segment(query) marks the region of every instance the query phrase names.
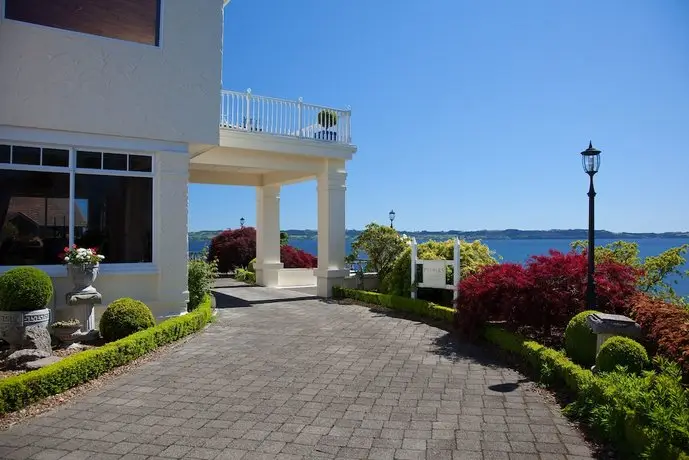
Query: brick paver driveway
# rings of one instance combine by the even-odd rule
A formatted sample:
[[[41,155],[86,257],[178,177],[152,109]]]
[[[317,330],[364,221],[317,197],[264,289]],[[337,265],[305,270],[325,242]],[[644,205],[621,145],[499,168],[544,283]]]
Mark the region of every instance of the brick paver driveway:
[[[386,316],[359,306],[331,304],[308,298],[304,293],[252,287],[220,288],[219,304],[231,307],[220,309],[217,322],[203,332],[158,358],[51,412],[0,433],[0,458],[65,459],[143,459],[166,458],[229,459],[279,458],[460,459],[549,459],[570,460],[591,458],[591,453],[578,432],[570,427],[560,413],[515,372],[490,363],[471,348],[450,343],[445,332],[421,323]]]

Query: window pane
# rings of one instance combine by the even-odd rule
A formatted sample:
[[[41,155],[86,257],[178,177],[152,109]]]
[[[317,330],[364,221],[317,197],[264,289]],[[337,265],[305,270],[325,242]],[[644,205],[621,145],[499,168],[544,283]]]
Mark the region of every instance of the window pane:
[[[60,254],[68,243],[69,195],[69,174],[25,171],[0,170],[0,265],[48,265],[61,263]]]
[[[152,157],[148,156],[138,155],[129,155],[129,171],[144,172],[152,172]]]
[[[9,163],[10,161],[10,149],[11,149],[9,145],[0,145],[0,163]]]
[[[127,171],[127,155],[125,154],[103,153],[103,169],[110,170],[118,170]]]
[[[40,148],[36,147],[13,146],[12,151],[12,162],[15,164],[36,165],[40,165]]]
[[[46,166],[50,166],[69,167],[69,151],[64,149],[56,149],[44,148],[42,156],[42,164]]]
[[[101,152],[77,151],[77,168],[97,169],[101,169]]]
[[[105,257],[104,263],[123,263],[152,262],[152,178],[128,177],[76,174],[75,223],[75,243],[80,246],[97,247]]]
[[[7,18],[30,23],[90,34],[154,45],[158,45],[159,21],[159,0],[5,0],[5,14]]]

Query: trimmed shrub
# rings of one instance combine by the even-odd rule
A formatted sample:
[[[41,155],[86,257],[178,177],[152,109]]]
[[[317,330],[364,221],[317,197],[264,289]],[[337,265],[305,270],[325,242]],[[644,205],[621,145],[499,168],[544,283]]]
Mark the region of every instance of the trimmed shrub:
[[[215,280],[217,276],[217,261],[209,261],[202,259],[189,260],[188,267],[188,283],[189,299],[187,307],[187,311],[192,311],[198,307],[206,296],[210,294]]]
[[[411,247],[406,247],[395,261],[390,272],[386,275],[381,284],[381,291],[393,295],[409,297],[411,292]],[[484,266],[497,264],[497,262],[488,246],[477,240],[470,242],[460,240],[460,278],[463,279],[477,272]],[[417,255],[420,260],[454,260],[454,239],[440,242],[430,241],[419,244],[417,248]],[[452,267],[449,267],[450,285],[452,282]]]
[[[565,349],[570,359],[579,364],[585,366],[591,366],[595,363],[596,355],[597,338],[595,332],[594,334],[587,322],[588,315],[599,312],[592,310],[586,310],[574,316],[569,322],[565,331]]]
[[[9,270],[0,277],[0,310],[5,311],[25,311],[44,309],[54,294],[51,278],[43,271],[34,267],[20,267]]]
[[[212,319],[211,300],[208,296],[197,309],[191,313],[169,319],[152,328],[144,330],[106,345],[66,357],[61,361],[38,370],[15,376],[8,377],[0,380],[0,414],[19,410],[46,397],[61,393],[80,384],[96,378],[113,369],[128,363],[159,347],[171,343],[201,329]]]
[[[358,290],[334,286],[332,295],[336,298],[350,298],[361,302],[384,307],[418,316],[442,321],[450,328],[454,317],[454,309],[441,306],[422,300]]]
[[[121,339],[142,330],[155,326],[155,319],[151,311],[143,302],[129,298],[122,298],[114,301],[106,308],[100,320],[99,329],[102,336],[106,341],[113,341]]]
[[[649,359],[645,348],[639,343],[628,337],[614,336],[604,342],[601,347],[596,359],[596,369],[603,372],[611,372],[615,370],[617,366],[622,366],[626,368],[628,373],[638,374],[649,365]]]
[[[208,261],[217,260],[218,266],[218,270],[222,273],[226,273],[238,268],[242,268],[247,266],[251,260],[256,258],[256,230],[252,227],[243,227],[243,228],[232,230],[226,230],[217,235],[211,240],[208,257]]]
[[[317,258],[310,254],[300,249],[287,245],[283,245],[280,247],[281,261],[284,265],[284,268],[316,268],[318,264]]]
[[[681,306],[642,294],[641,294],[634,299],[631,315],[641,327],[644,335],[653,350],[679,363],[682,367],[685,375],[689,376],[689,310]]]

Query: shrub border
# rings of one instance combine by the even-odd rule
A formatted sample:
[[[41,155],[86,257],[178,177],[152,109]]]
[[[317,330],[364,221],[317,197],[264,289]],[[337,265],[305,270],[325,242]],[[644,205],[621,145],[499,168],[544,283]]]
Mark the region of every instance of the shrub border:
[[[454,309],[438,305],[427,301],[392,295],[358,290],[336,286],[333,286],[333,297],[337,299],[348,298],[366,303],[372,304],[398,311],[445,322],[450,326],[453,324],[455,313]]]
[[[115,368],[126,364],[162,346],[173,342],[202,329],[212,319],[211,297],[207,296],[197,309],[184,315],[168,319],[153,327],[136,333],[122,339],[106,344],[101,347],[81,352],[38,370],[0,380],[0,414],[16,411],[49,396],[55,395],[96,378]]]
[[[573,362],[563,353],[527,339],[519,334],[513,333],[489,324],[483,331],[483,337],[492,344],[523,359],[532,371],[536,372],[541,379],[546,376],[542,372],[547,369],[550,378],[543,382],[549,386],[562,385],[577,397],[582,391],[588,391],[595,385],[600,394],[606,394],[605,389],[600,387],[600,382],[590,370],[581,367]],[[436,305],[427,301],[338,287],[334,287],[333,292],[335,298],[348,298],[426,317],[447,321],[450,327],[455,319],[454,309]],[[623,451],[628,450],[631,445],[634,449],[642,452],[649,443],[644,434],[644,425],[625,430],[623,444],[616,446]],[[679,459],[689,459],[686,453],[679,453]]]

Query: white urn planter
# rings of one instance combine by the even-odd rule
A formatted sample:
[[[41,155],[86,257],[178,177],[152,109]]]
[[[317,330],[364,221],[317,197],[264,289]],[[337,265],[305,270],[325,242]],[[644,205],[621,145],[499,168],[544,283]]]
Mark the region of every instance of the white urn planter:
[[[82,293],[84,294],[97,292],[93,285],[93,284],[97,278],[99,270],[99,263],[93,264],[85,264],[81,265],[73,264],[67,264],[67,270],[71,281],[73,285],[72,294]]]

